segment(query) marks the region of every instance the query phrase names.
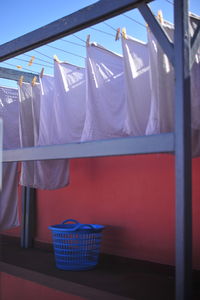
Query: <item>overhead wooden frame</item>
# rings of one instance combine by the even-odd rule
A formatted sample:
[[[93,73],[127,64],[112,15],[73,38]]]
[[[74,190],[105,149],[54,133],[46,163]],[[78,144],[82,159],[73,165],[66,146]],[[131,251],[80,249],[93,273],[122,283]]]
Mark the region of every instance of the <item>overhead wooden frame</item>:
[[[0,67],[0,78],[9,79],[9,80],[18,81],[21,76],[23,76],[25,82],[27,82],[31,83],[31,82],[36,75],[38,81],[39,79],[39,75],[34,73],[21,71],[8,68]]]

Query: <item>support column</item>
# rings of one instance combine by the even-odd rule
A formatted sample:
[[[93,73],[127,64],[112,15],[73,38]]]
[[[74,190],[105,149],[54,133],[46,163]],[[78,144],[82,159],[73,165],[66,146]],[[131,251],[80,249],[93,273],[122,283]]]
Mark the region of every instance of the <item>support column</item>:
[[[188,0],[174,0],[174,12],[175,34],[174,38],[175,54],[175,136],[176,172],[176,300],[187,300],[192,299],[192,197],[191,146],[191,104],[190,81],[190,42],[189,31]]]
[[[35,205],[36,191],[34,188],[24,187],[23,186],[22,195],[22,219],[21,238],[21,247],[24,248],[29,248],[33,247],[34,234],[35,230]]]

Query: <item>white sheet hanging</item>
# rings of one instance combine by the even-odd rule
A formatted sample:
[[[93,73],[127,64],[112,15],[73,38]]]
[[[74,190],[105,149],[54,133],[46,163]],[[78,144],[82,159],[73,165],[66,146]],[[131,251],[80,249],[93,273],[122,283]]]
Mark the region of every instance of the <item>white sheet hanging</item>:
[[[159,45],[152,32],[148,31],[148,36],[150,56],[151,76],[151,94],[152,92],[150,117],[148,123],[146,133],[149,134],[155,134],[174,131],[174,70],[167,57]],[[200,55],[199,51],[195,57],[195,61],[191,71],[191,111],[192,119],[191,123],[192,131],[192,156],[195,157],[200,155],[200,129],[199,125],[200,101],[199,93],[200,89]],[[165,29],[170,37],[173,39],[173,27],[167,24],[167,21],[165,24]],[[191,36],[193,33],[193,29],[195,25],[191,19],[190,22]]]
[[[19,182],[23,185],[40,189],[48,189],[48,190],[61,188],[69,184],[69,166],[68,161],[64,160],[59,160],[51,161],[40,161],[24,162],[22,165],[21,181]],[[43,112],[45,108],[45,104],[48,106],[49,103],[45,103],[42,96],[40,84],[36,83],[33,87],[28,83],[23,83],[20,89],[20,96],[21,115],[20,113],[21,126],[22,146],[25,145],[29,147],[38,145],[38,143],[40,132],[40,121],[42,117],[41,112],[41,107],[43,106]],[[46,93],[44,98],[48,100],[48,96]],[[50,90],[48,85],[48,91]],[[52,123],[54,121],[51,119]],[[44,84],[43,87],[45,89]],[[31,124],[27,123],[31,122]]]
[[[3,163],[2,190],[0,193],[0,231],[9,229],[13,227],[19,226],[18,211],[18,182],[17,165],[16,161],[11,163]]]
[[[20,147],[19,130],[19,99],[18,90],[12,88],[0,87],[0,116],[3,120],[3,148],[6,149],[13,149],[18,148]]]
[[[22,83],[21,87],[19,87],[19,105],[20,127],[20,139],[21,147],[33,147],[34,145],[34,130],[33,123],[32,102],[32,88],[31,84],[27,83]],[[33,187],[34,187],[34,161],[29,161],[25,162],[22,162],[21,169],[20,184],[24,186]]]
[[[84,124],[85,118],[85,69],[66,63],[59,63],[55,61],[54,64],[55,93],[54,106],[54,111],[56,116],[57,126],[56,125],[58,143],[80,142]]]
[[[150,73],[151,95],[151,104],[149,120],[147,125],[146,134],[155,134],[167,132],[170,132],[174,130],[174,117],[173,113],[174,109],[173,105],[174,101],[174,71],[169,61],[167,55],[163,51],[159,44],[155,38],[152,32],[148,28],[148,43],[150,59]],[[172,29],[167,26],[165,28],[170,37],[174,36],[173,35]]]
[[[123,60],[122,57],[109,51],[97,44],[92,44],[87,47],[86,72],[86,118],[82,135],[82,141],[105,139],[119,137],[127,135],[125,127],[126,111],[126,102],[124,88]]]
[[[54,77],[46,75],[43,75],[42,79],[40,79],[41,90],[40,109],[39,131],[39,135],[37,143],[39,145],[45,145],[58,144],[57,137],[56,132],[57,134],[57,128],[56,130],[57,123],[55,118],[54,105]]]
[[[195,129],[200,130],[200,49],[199,47],[195,56],[195,60],[192,68],[191,75],[191,89],[192,101],[191,105],[192,121],[192,128]],[[198,25],[199,21],[198,19],[191,17],[190,20],[190,33],[192,37],[194,33],[194,32]]]
[[[122,38],[123,59],[124,65],[125,90],[127,98],[127,131],[129,135],[134,136],[145,135],[147,124],[149,118],[151,98],[150,84],[149,67],[149,54],[148,45],[135,39],[131,37],[127,36],[127,39]]]
[[[19,226],[18,211],[18,182],[17,165],[16,161],[11,163],[3,163],[2,186],[2,191],[0,191],[0,231],[12,228],[13,227]],[[19,133],[19,100],[18,93],[17,89],[2,87],[0,87],[0,116],[3,120],[3,149],[12,149],[19,148],[20,144]]]
[[[33,86],[33,116],[35,132],[35,145],[47,145],[55,143],[55,126],[56,124],[54,112],[54,78],[50,76],[44,75],[40,80],[41,84],[39,86],[39,93],[37,90],[37,86]],[[61,188],[67,186],[69,183],[69,160],[59,160],[37,161],[35,163],[34,186],[39,189],[47,189],[49,190]]]

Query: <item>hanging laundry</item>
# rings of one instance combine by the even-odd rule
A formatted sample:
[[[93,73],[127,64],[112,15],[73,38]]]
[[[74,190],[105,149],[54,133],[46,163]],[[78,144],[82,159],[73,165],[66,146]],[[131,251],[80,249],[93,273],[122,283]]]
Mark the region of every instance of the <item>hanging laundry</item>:
[[[150,111],[151,96],[150,85],[149,62],[149,54],[148,45],[129,36],[125,36],[127,37],[121,39],[122,43],[123,54],[124,70],[125,88],[127,103],[127,131],[129,135],[134,136],[145,135],[148,120]]]
[[[32,103],[34,129],[35,145],[43,146],[45,145],[56,144],[52,142],[56,134],[55,129],[56,122],[54,112],[54,78],[50,76],[45,75],[40,79],[39,92],[37,89],[37,85],[33,86],[33,99]],[[61,188],[67,186],[69,183],[69,160],[59,160],[37,161],[35,162],[34,185],[36,188],[49,190]]]
[[[174,69],[163,51],[159,45],[152,32],[148,29],[148,41],[150,56],[150,60],[151,92],[152,96],[151,101],[150,117],[147,125],[146,134],[155,134],[174,131],[174,104],[175,98],[174,81]],[[198,111],[200,103],[199,94],[200,87],[199,83],[200,75],[200,54],[198,51],[191,72],[191,111],[192,119],[191,123],[192,131],[192,155],[195,157],[200,155],[200,128],[198,124],[199,120],[199,114],[200,110]],[[174,30],[172,25],[165,21],[164,22],[164,29],[173,41]],[[191,37],[194,25],[190,19]]]
[[[122,57],[110,51],[95,43],[93,43],[87,47],[86,70],[86,118],[82,135],[82,141],[105,139],[120,137],[128,135],[127,134],[125,126],[126,112],[126,103],[124,87],[123,61]]]
[[[2,189],[0,192],[0,231],[12,228],[13,227],[19,226],[18,209],[18,181],[17,166],[17,162],[13,162],[11,163],[3,163],[2,180]],[[3,149],[15,149],[20,147],[19,130],[19,98],[17,89],[2,87],[0,87],[0,117],[3,121]]]
[[[27,83],[22,83],[22,84],[19,88],[19,108],[20,130],[20,143],[22,148],[27,147],[33,147],[34,145],[34,127],[33,123],[32,102],[32,88],[31,84]],[[24,186],[33,187],[34,187],[34,161],[29,161],[25,162],[22,162],[21,169],[20,184]]]
[[[12,163],[3,163],[2,182],[2,189],[0,193],[0,231],[9,229],[13,227],[19,226],[18,211],[18,183],[17,164],[16,162]]]
[[[19,128],[19,99],[18,90],[13,88],[1,87],[0,88],[0,116],[3,120],[3,148],[6,149],[15,149],[20,147]]]
[[[84,124],[85,118],[85,91],[86,87],[85,80],[85,69],[66,63],[59,63],[55,60],[54,65],[55,93],[54,106],[54,111],[56,116],[57,124],[56,128],[57,132],[56,137],[59,140],[56,142],[60,143],[80,142]]]
[[[169,61],[167,55],[163,51],[159,44],[155,38],[152,32],[148,29],[148,42],[150,62],[150,73],[151,95],[151,104],[149,120],[147,125],[146,134],[155,134],[167,132],[170,132],[174,130],[174,114],[173,116],[174,106],[174,71],[172,66]],[[171,27],[166,25],[165,29],[172,39],[173,33]]]
[[[55,100],[54,91],[55,91],[54,86],[54,77],[50,76],[44,74],[40,80],[41,89],[40,106],[40,110],[39,131],[39,135],[37,143],[37,145],[45,145],[58,144],[57,137],[56,139],[57,128],[56,130],[57,123],[55,118],[54,105],[54,98]]]
[[[41,86],[38,82],[33,86],[28,83],[23,83],[20,89],[20,111],[21,147],[30,147],[37,146],[38,144],[40,133],[40,123],[44,125],[45,121],[42,114],[46,107],[46,112],[53,111],[53,107],[50,101],[53,91],[49,85],[49,77],[46,82],[46,76],[44,75],[42,80],[43,84],[43,92],[41,92]],[[23,162],[22,165],[21,178],[20,183],[23,185],[40,189],[56,189],[61,188],[69,184],[69,164],[67,160],[49,160],[47,161],[33,161]],[[46,115],[49,121],[53,122],[52,116]],[[47,124],[45,126],[50,130],[51,128]],[[46,88],[45,82],[48,83]],[[48,91],[48,93],[43,93]],[[44,100],[49,100],[48,102]]]
[[[192,128],[195,129],[200,130],[200,47],[195,55],[195,59],[194,63],[192,67],[191,76],[191,89],[192,101],[191,105],[192,121]],[[190,18],[190,24],[189,22],[190,28],[189,26],[191,36],[193,36],[195,31],[196,30],[199,23],[199,19],[196,18],[191,15]]]

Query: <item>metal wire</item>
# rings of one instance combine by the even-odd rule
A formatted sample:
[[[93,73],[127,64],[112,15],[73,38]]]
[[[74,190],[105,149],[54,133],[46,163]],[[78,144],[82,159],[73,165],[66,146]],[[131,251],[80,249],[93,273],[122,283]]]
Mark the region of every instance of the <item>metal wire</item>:
[[[34,58],[36,59],[43,62],[47,63],[51,65],[53,65],[53,63],[50,63],[50,62],[37,57]],[[23,54],[24,56],[29,57],[31,58],[32,56],[27,54]]]
[[[76,35],[74,34],[73,33],[74,38],[75,36],[76,38],[84,43],[85,43],[85,40],[84,40]]]
[[[91,29],[99,32],[110,36],[114,37],[116,36],[112,34],[99,29],[92,27],[89,28]]]
[[[146,28],[146,26],[140,22],[129,16],[125,14],[122,14],[123,16],[127,18],[140,25],[145,28]]]
[[[53,58],[45,54],[40,52],[40,51],[34,49],[33,51],[41,55],[50,59],[51,59],[51,62]]]
[[[12,59],[24,62],[29,63],[29,60],[25,60],[20,58],[16,58],[18,57]],[[34,62],[35,65],[38,65],[44,67],[52,68],[52,66],[49,66]]]
[[[81,44],[70,41],[64,39],[60,39],[61,41],[74,45],[79,46],[85,48],[85,46]]]
[[[106,26],[110,28],[116,32],[118,30],[106,22],[103,22]]]
[[[65,50],[58,48],[54,46],[48,45],[46,45],[47,47],[58,50],[71,55],[85,59],[85,57],[79,55]]]
[[[36,74],[40,74],[41,73],[31,70],[32,71],[30,72],[30,69],[29,69],[22,67],[22,70],[28,71],[29,73],[32,73],[32,72]],[[17,66],[13,64],[7,62],[3,62],[3,64],[17,68]]]

